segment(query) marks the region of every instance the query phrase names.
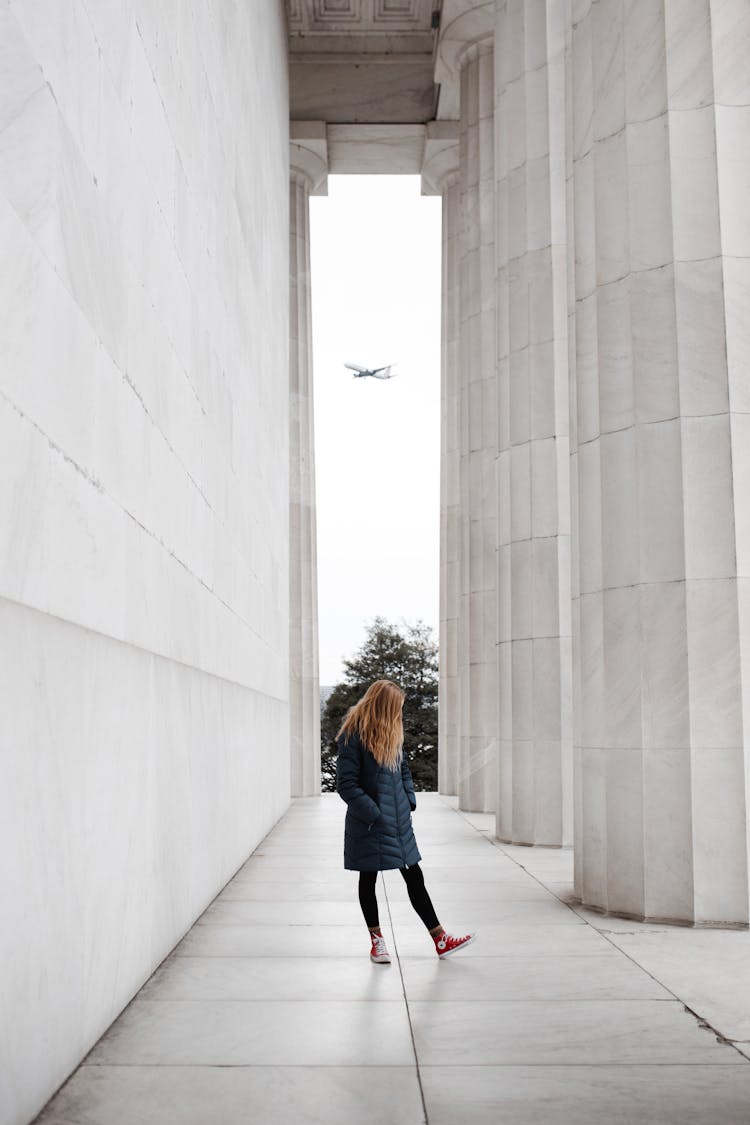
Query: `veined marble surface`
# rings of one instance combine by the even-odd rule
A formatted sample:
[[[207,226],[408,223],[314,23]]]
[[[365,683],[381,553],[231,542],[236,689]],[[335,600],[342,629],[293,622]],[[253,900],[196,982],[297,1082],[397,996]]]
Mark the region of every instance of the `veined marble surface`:
[[[744,443],[747,402],[747,305],[738,300],[748,260],[747,186],[750,22],[740,5],[707,6],[658,4],[626,7],[581,2],[566,54],[574,119],[568,173],[574,204],[570,223],[575,373],[573,394],[576,562],[573,609],[576,688],[576,885],[584,901],[601,908],[652,918],[746,924],[748,920],[747,788],[745,782],[748,682],[743,581],[746,500],[750,481]]]
[[[282,812],[289,798],[288,665],[288,105],[285,22],[281,0],[256,11],[225,4],[168,6],[128,0],[115,4],[13,0],[0,5],[0,242],[4,267],[0,284],[0,624],[3,695],[0,838],[5,895],[0,974],[3,1014],[1,1117],[3,1124],[28,1121]]]

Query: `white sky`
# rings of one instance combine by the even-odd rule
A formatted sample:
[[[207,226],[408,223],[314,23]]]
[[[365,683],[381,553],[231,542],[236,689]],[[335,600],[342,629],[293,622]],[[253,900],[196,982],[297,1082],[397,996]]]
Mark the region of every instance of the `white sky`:
[[[343,659],[353,655],[363,641],[365,624],[378,614],[395,623],[421,619],[438,631],[439,526],[441,198],[421,196],[417,176],[331,176],[328,196],[311,198],[311,243],[321,685],[334,685],[341,677]],[[356,379],[342,365],[347,361],[370,367],[396,362],[398,374],[393,380]]]

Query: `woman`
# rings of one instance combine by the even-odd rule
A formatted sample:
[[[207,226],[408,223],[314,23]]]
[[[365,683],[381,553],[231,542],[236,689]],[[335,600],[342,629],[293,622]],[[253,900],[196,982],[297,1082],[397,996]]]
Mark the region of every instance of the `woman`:
[[[410,901],[432,936],[438,956],[443,959],[473,941],[474,933],[458,938],[448,935],[438,921],[419,866],[420,857],[411,823],[411,812],[417,807],[412,777],[403,753],[403,691],[389,680],[378,680],[369,687],[364,695],[348,712],[338,734],[337,790],[348,807],[345,821],[344,864],[346,869],[359,871],[359,900],[371,938],[371,961],[390,964],[390,957],[381,931],[375,889],[378,871],[398,868],[405,880]]]

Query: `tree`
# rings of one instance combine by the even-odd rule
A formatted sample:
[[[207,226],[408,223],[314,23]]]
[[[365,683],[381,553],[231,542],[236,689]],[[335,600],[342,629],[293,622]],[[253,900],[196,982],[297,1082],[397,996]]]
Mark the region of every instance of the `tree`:
[[[344,681],[336,685],[326,701],[321,717],[322,787],[324,791],[335,791],[337,750],[336,735],[349,708],[362,696],[369,685],[377,679],[391,679],[405,691],[404,713],[404,745],[417,791],[437,789],[438,721],[438,650],[430,628],[422,622],[397,628],[378,616],[366,628],[366,637],[362,646],[353,658],[344,662]]]

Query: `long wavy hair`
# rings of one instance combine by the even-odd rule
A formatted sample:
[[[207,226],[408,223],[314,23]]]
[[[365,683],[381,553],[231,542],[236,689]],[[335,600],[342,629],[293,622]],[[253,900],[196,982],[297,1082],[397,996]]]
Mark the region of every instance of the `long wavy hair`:
[[[390,680],[382,679],[372,683],[360,700],[350,708],[336,737],[356,733],[378,763],[394,771],[400,768],[404,742],[402,711],[405,695],[401,688]]]

